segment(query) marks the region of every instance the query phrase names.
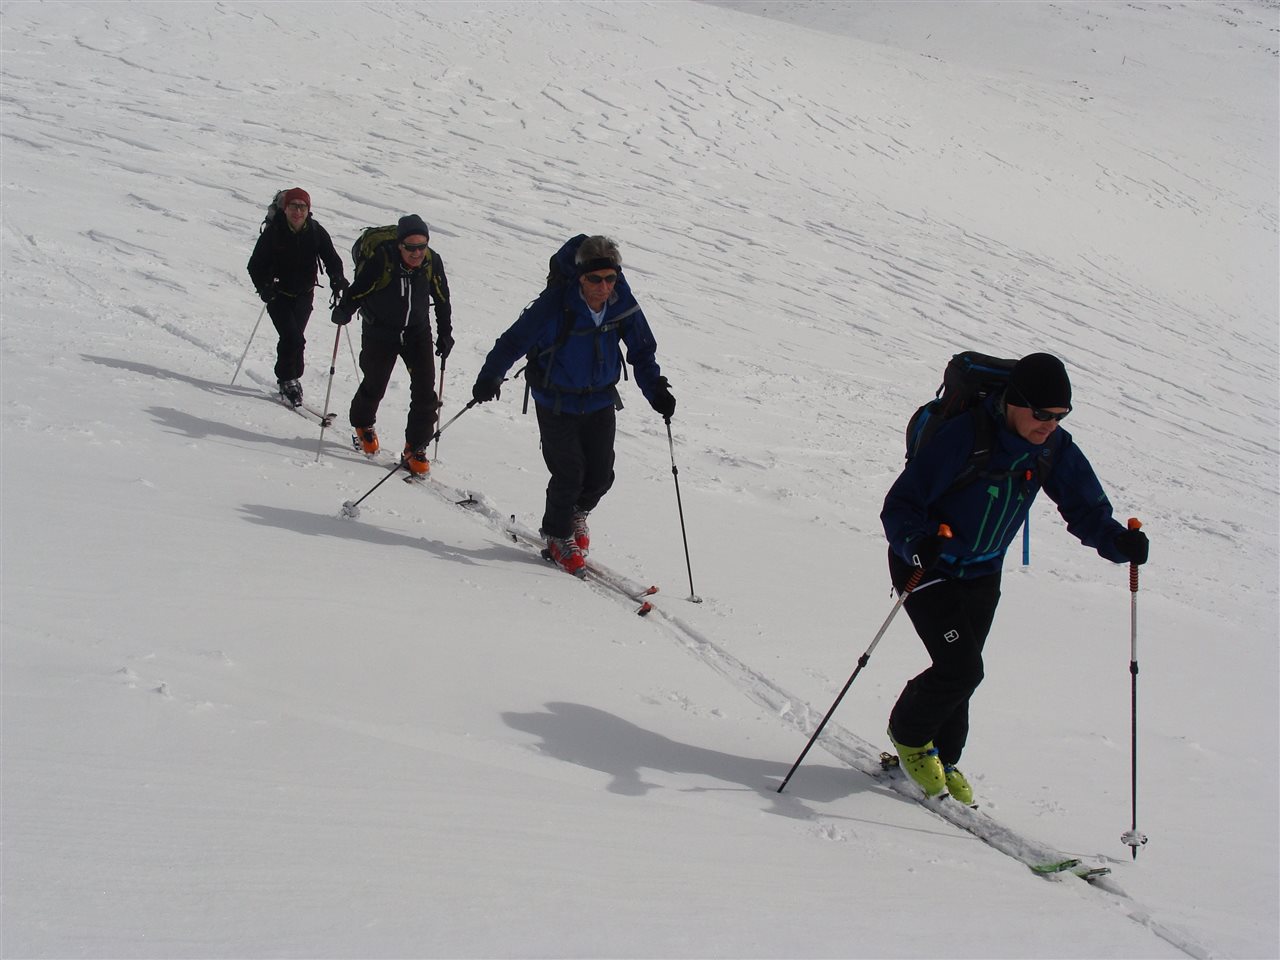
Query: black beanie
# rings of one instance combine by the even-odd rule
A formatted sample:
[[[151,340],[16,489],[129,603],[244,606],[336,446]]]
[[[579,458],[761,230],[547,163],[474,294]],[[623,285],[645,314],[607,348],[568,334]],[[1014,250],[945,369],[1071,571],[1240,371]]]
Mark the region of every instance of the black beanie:
[[[1006,395],[1006,403],[1014,406],[1039,408],[1062,407],[1071,408],[1071,385],[1063,363],[1058,358],[1046,353],[1036,353],[1024,357],[1017,362],[1012,370]]]
[[[426,223],[418,214],[402,216],[398,221],[397,232],[397,241],[402,241],[408,236],[420,235],[429,238],[429,231]]]

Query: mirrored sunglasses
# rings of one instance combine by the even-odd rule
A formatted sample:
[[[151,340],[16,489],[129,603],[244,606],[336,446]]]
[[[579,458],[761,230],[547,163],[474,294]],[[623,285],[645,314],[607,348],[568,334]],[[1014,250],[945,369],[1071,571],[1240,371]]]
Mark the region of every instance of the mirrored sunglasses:
[[[401,243],[400,247],[406,251],[415,253],[420,252],[424,252],[428,247],[427,243],[410,244],[408,243]]]

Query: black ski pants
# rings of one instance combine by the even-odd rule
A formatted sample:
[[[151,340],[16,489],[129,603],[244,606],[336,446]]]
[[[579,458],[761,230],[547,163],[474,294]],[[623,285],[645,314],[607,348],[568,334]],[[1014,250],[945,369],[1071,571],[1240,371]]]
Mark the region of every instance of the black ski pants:
[[[540,404],[536,404],[543,458],[551,475],[546,491],[546,502],[541,528],[545,534],[561,538],[572,537],[574,510],[591,511],[614,483],[616,412],[612,405],[588,414],[558,414]]]
[[[931,578],[926,575],[923,586],[907,597],[904,606],[933,663],[905,685],[890,715],[890,728],[895,741],[908,746],[921,746],[932,741],[943,764],[957,764],[969,736],[969,699],[984,678],[983,649],[999,602],[1001,574],[997,573],[972,579]],[[901,591],[913,569],[890,551],[890,572],[895,588]]]
[[[425,449],[433,434],[439,406],[435,385],[434,357],[431,338],[427,333],[408,330],[397,340],[371,332],[367,324],[363,330],[359,364],[363,378],[351,403],[349,417],[352,427],[361,428],[375,426],[379,406],[384,396],[397,359],[402,358],[410,377],[410,402],[405,431],[405,443],[413,450]]]
[[[267,305],[267,311],[278,334],[277,357],[274,372],[278,381],[299,379],[304,372],[305,330],[313,308],[313,296],[311,291],[294,297],[278,293]]]

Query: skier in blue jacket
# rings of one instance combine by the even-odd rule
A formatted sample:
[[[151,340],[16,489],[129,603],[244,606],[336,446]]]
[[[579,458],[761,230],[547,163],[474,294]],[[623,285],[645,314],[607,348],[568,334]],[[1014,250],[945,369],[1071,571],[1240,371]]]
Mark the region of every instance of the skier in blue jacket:
[[[900,593],[916,568],[925,574],[903,604],[931,658],[933,664],[906,684],[890,715],[889,734],[904,769],[931,797],[946,791],[961,802],[972,803],[972,787],[956,767],[967,739],[970,698],[983,678],[982,650],[998,604],[1003,559],[1041,488],[1053,500],[1072,535],[1110,561],[1141,564],[1147,561],[1149,545],[1145,533],[1120,525],[1089,461],[1060,423],[1071,411],[1071,385],[1061,360],[1041,352],[1019,359],[1002,394],[991,395],[974,415],[953,417],[908,463],[885,497],[881,518],[889,546],[889,568],[894,586]],[[978,434],[976,416],[992,420],[990,460],[972,481],[952,489],[969,462]],[[950,528],[950,538],[939,533],[943,524]]]
[[[677,404],[656,360],[656,343],[646,319],[625,278],[617,244],[608,237],[579,235],[566,242],[551,259],[547,288],[496,341],[479,372],[472,392],[475,403],[495,399],[508,369],[520,358],[528,356],[525,376],[536,407],[544,461],[550,473],[541,531],[553,560],[566,571],[582,576],[589,539],[587,516],[614,483],[615,412],[623,406],[616,386],[623,373],[623,345],[637,384],[651,407],[669,422]]]

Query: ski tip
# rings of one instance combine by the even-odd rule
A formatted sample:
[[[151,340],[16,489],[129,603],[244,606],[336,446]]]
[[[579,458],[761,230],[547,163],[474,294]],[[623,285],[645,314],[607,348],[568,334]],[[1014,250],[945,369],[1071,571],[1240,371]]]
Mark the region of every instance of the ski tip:
[[[637,615],[643,617],[648,615],[653,609],[653,605],[647,601],[642,603],[637,611]]]

